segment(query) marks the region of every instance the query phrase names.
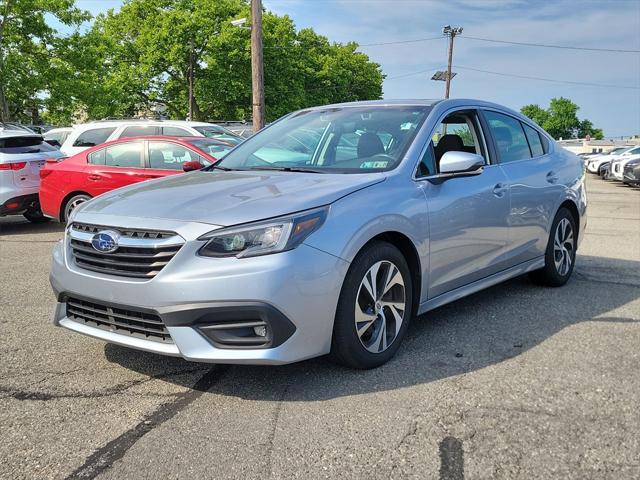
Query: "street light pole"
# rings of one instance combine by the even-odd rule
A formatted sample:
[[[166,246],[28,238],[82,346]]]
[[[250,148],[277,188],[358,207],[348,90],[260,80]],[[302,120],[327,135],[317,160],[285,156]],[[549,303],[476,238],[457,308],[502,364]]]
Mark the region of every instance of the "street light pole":
[[[449,37],[448,58],[448,63],[446,79],[445,99],[448,99],[450,95],[450,82],[452,78],[452,69],[453,47],[454,39],[456,35],[462,34],[463,28],[461,27],[452,27],[448,25],[443,28],[443,34]]]
[[[264,112],[265,108],[264,87],[263,64],[262,25],[262,7],[261,0],[251,0],[251,12],[252,16],[251,37],[252,87],[252,105],[253,127],[254,132],[264,128]]]

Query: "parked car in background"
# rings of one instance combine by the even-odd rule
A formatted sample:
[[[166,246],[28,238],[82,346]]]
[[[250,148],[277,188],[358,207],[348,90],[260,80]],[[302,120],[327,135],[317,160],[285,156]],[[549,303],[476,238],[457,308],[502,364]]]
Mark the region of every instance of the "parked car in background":
[[[73,130],[73,127],[62,127],[60,128],[54,128],[50,130],[43,134],[43,137],[46,142],[55,147],[60,148],[66,139]]]
[[[18,123],[12,122],[0,122],[0,129],[15,131],[15,130],[20,131],[26,132],[31,134],[36,133],[35,131],[24,125]]]
[[[572,273],[586,221],[583,160],[564,149],[529,119],[510,109],[480,100],[452,100],[358,102],[310,108],[288,115],[241,143],[217,164],[185,175],[130,186],[98,197],[72,211],[64,240],[55,245],[50,279],[57,299],[53,323],[74,331],[133,348],[204,362],[282,364],[330,353],[335,360],[354,368],[373,368],[386,362],[396,353],[413,317],[512,277],[530,272],[536,282],[556,287],[567,283]],[[316,143],[299,147],[302,136]]]
[[[236,135],[210,123],[202,122],[167,120],[103,120],[75,126],[62,145],[61,151],[69,157],[88,148],[114,140],[127,137],[150,136],[175,136],[179,137],[192,136],[214,138],[221,138],[227,141],[240,141]]]
[[[607,152],[594,157],[590,158],[587,164],[587,170],[592,173],[599,174],[600,172],[600,168],[604,162],[608,162],[620,155],[623,155],[637,147],[633,146],[628,146],[626,147],[619,147]]]
[[[40,192],[40,201],[44,215],[64,222],[75,208],[93,197],[130,184],[150,179],[163,177],[201,168],[215,163],[233,148],[231,144],[215,139],[199,137],[171,137],[152,136],[146,137],[126,138],[106,143],[86,150],[59,162],[49,161],[40,172],[41,183]]]
[[[640,146],[632,149],[619,156],[612,158],[610,165],[608,179],[620,181],[624,180],[623,179],[623,171],[626,164],[631,161],[640,158]]]
[[[22,130],[2,130],[0,132],[0,216],[15,215],[22,215],[31,222],[38,223],[48,220],[42,213],[39,205],[38,194],[40,179],[39,173],[46,160],[50,158],[60,158],[62,154],[43,140],[42,136]]]
[[[628,162],[625,166],[623,172],[623,182],[629,185],[640,186],[640,159],[635,159]]]

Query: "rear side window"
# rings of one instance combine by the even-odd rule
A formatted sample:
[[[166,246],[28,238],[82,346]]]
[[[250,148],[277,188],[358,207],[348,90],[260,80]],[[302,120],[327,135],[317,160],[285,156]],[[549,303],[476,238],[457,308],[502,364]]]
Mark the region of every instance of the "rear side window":
[[[73,144],[74,147],[90,147],[98,145],[103,143],[107,141],[111,134],[115,131],[115,127],[107,127],[101,128],[90,129],[83,132],[77,137]]]
[[[158,134],[158,129],[156,126],[140,125],[136,125],[134,126],[129,126],[125,128],[119,138],[135,137],[142,136],[153,136]]]
[[[121,167],[138,168],[142,168],[141,156],[142,152],[142,141],[133,141],[119,144],[112,145],[104,149],[105,153],[105,165],[108,166]]]
[[[529,149],[529,145],[520,121],[510,116],[491,111],[485,111],[484,113],[495,141],[499,156],[500,163],[506,163],[531,158],[531,153]]]
[[[26,154],[35,153],[57,151],[54,147],[43,141],[42,137],[38,136],[22,136],[18,137],[0,138],[0,153],[13,154]]]
[[[169,126],[163,126],[162,129],[163,135],[170,136],[194,136],[193,134],[186,130],[182,128]]]
[[[532,156],[535,157],[541,156],[545,154],[545,150],[544,148],[538,131],[531,127],[526,124],[522,123],[523,128],[531,150]]]

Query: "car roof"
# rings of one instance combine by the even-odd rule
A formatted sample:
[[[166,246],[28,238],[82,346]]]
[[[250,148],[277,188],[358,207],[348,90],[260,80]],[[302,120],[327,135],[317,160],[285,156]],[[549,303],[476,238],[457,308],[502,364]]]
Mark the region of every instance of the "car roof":
[[[4,138],[21,137],[21,136],[28,137],[42,137],[42,135],[37,133],[32,132],[28,132],[24,130],[17,130],[7,129],[0,127],[0,139]]]
[[[212,126],[216,124],[204,122],[177,120],[138,119],[105,119],[103,120],[97,120],[74,125],[74,127],[79,128],[91,127],[94,128],[97,126],[106,125],[114,125],[118,126],[125,125],[172,125],[189,126],[193,127],[198,126]]]

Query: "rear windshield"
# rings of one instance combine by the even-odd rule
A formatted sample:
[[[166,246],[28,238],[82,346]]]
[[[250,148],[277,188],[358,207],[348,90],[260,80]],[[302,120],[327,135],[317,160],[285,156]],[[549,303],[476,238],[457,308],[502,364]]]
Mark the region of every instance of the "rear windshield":
[[[57,151],[54,147],[43,141],[42,137],[38,136],[22,136],[18,137],[0,138],[0,153],[13,154],[19,154],[23,153],[26,154],[35,153]]]

